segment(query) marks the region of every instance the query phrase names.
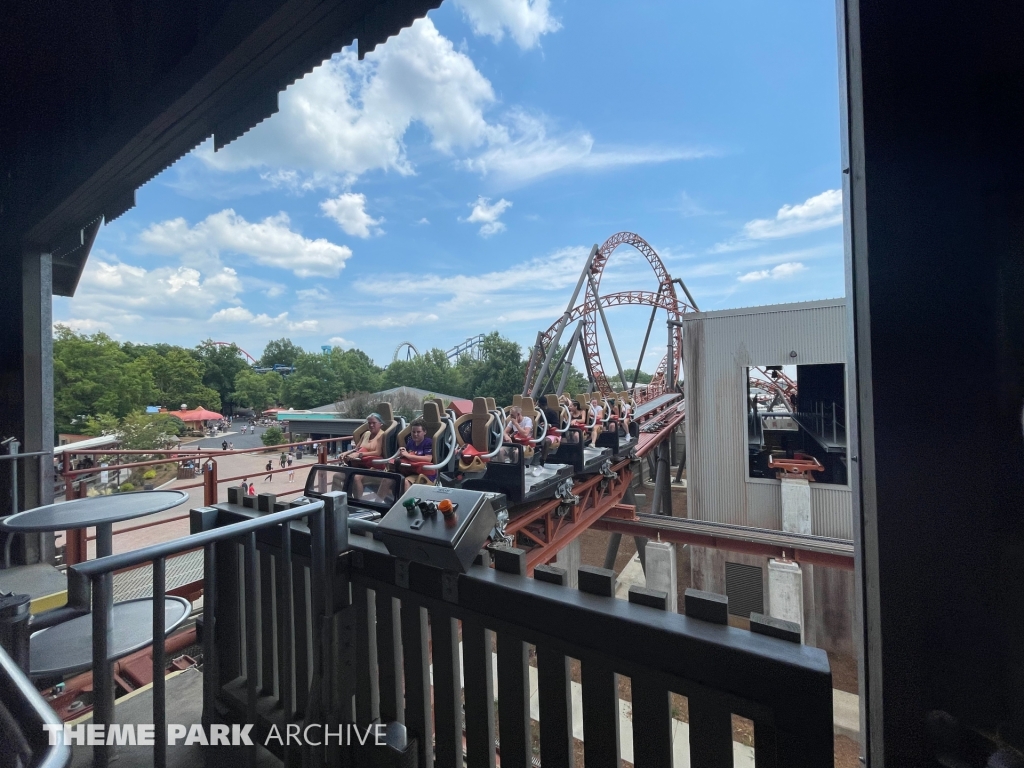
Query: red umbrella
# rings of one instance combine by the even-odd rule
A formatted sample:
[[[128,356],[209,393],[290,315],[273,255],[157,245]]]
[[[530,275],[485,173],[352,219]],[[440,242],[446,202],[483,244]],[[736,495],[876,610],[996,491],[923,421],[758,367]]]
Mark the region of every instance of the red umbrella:
[[[176,417],[185,422],[198,422],[212,420],[220,420],[224,418],[221,414],[202,408],[197,408],[192,410],[178,411],[169,411],[168,414]]]

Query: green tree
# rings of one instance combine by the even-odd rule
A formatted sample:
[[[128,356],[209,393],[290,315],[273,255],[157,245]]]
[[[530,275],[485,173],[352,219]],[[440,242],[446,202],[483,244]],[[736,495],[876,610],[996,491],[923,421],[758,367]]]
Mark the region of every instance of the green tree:
[[[236,377],[242,370],[250,370],[247,362],[241,357],[239,348],[235,344],[225,345],[218,345],[208,338],[191,351],[192,356],[203,365],[202,384],[218,392],[222,405],[229,406],[236,402],[233,398]]]
[[[123,419],[120,431],[121,447],[126,450],[144,450],[165,448],[173,442],[172,438],[181,434],[184,424],[177,418],[165,413],[147,414],[143,412],[133,412]]]
[[[636,378],[638,384],[646,384],[650,382],[652,378],[651,374],[646,373],[641,370]],[[634,368],[624,369],[624,374],[627,380],[627,383],[632,384],[635,372]]]
[[[515,394],[521,394],[525,375],[525,365],[519,344],[503,337],[495,331],[484,337],[481,343],[481,359],[475,360],[465,357],[461,358],[456,367],[462,383],[461,388],[466,397],[494,397],[499,405],[509,404]]]
[[[106,413],[119,418],[147,405],[156,392],[151,373],[145,365],[136,364],[122,349],[118,343],[102,332],[90,335],[76,333],[67,327],[58,325],[55,329],[53,348],[54,382],[54,407],[55,429],[59,432],[75,432],[81,430],[90,416]]]
[[[260,411],[264,410],[277,401],[282,385],[282,376],[274,372],[258,373],[246,367],[237,373],[234,382],[233,401],[245,407]]]
[[[421,355],[408,360],[392,361],[384,371],[382,386],[386,388],[401,386],[415,387],[438,393],[458,395],[461,386],[456,369],[448,359],[444,351],[434,348]]]
[[[336,375],[342,393],[357,391],[367,391],[371,392],[380,389],[383,372],[366,353],[358,349],[343,350],[339,347],[333,347],[328,354],[330,364]]]
[[[187,350],[174,346],[163,356],[154,349],[147,350],[137,361],[148,367],[156,387],[159,404],[169,409],[179,409],[183,403],[189,408],[202,407],[219,412],[221,405],[219,392],[202,384],[203,370],[203,363],[193,357]]]
[[[268,342],[259,361],[260,367],[271,367],[276,364],[294,366],[300,355],[305,354],[301,347],[294,345],[290,339],[283,338]]]
[[[120,433],[120,419],[113,415],[108,413],[101,413],[94,417],[89,417],[86,421],[85,427],[82,433],[96,437],[106,435],[115,435]]]
[[[285,441],[285,437],[283,432],[278,426],[271,426],[264,431],[261,435],[261,440],[265,446],[273,446],[283,444]]]
[[[343,350],[338,346],[325,353],[302,353],[295,359],[295,371],[284,378],[280,397],[286,406],[302,409],[322,406],[342,399],[345,394],[352,392],[371,392],[380,389],[382,372],[365,353],[358,349]]]

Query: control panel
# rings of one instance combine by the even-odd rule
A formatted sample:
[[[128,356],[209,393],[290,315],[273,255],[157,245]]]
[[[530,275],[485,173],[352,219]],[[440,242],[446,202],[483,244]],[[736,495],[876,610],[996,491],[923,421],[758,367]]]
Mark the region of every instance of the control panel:
[[[424,485],[415,485],[403,495],[378,524],[376,534],[394,556],[454,571],[464,572],[484,546],[496,522],[496,511],[493,502],[494,494],[463,489]]]

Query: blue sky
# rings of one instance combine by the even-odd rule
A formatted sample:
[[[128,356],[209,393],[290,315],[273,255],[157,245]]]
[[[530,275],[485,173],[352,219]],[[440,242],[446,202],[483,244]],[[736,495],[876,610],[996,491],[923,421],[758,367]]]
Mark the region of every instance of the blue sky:
[[[659,252],[673,276],[684,279],[702,310],[843,296],[838,81],[834,4],[818,2],[568,2],[564,0],[449,0],[359,62],[348,48],[281,94],[278,113],[218,153],[208,141],[138,191],[136,208],[102,228],[75,298],[55,300],[54,321],[132,341],[193,345],[204,338],[235,342],[257,357],[267,340],[287,336],[310,350],[325,344],[357,346],[385,365],[400,342],[447,349],[468,336],[497,329],[526,346],[563,311],[590,247],[623,229],[639,233]],[[623,245],[608,266],[603,290],[654,289],[653,273],[636,252]],[[634,363],[649,311],[624,307],[607,313],[625,366]],[[649,354],[653,359],[665,350],[659,332]]]

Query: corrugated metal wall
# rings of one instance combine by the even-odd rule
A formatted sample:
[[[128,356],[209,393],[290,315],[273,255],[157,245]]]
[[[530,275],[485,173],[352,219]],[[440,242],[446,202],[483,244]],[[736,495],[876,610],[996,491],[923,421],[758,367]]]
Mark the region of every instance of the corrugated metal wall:
[[[778,481],[747,479],[746,416],[747,370],[748,366],[835,363],[845,363],[845,300],[834,300],[701,313],[684,317],[683,347],[687,411],[688,510],[691,518],[781,530],[781,494]],[[848,486],[812,486],[812,530],[818,534],[852,539],[851,494]]]

